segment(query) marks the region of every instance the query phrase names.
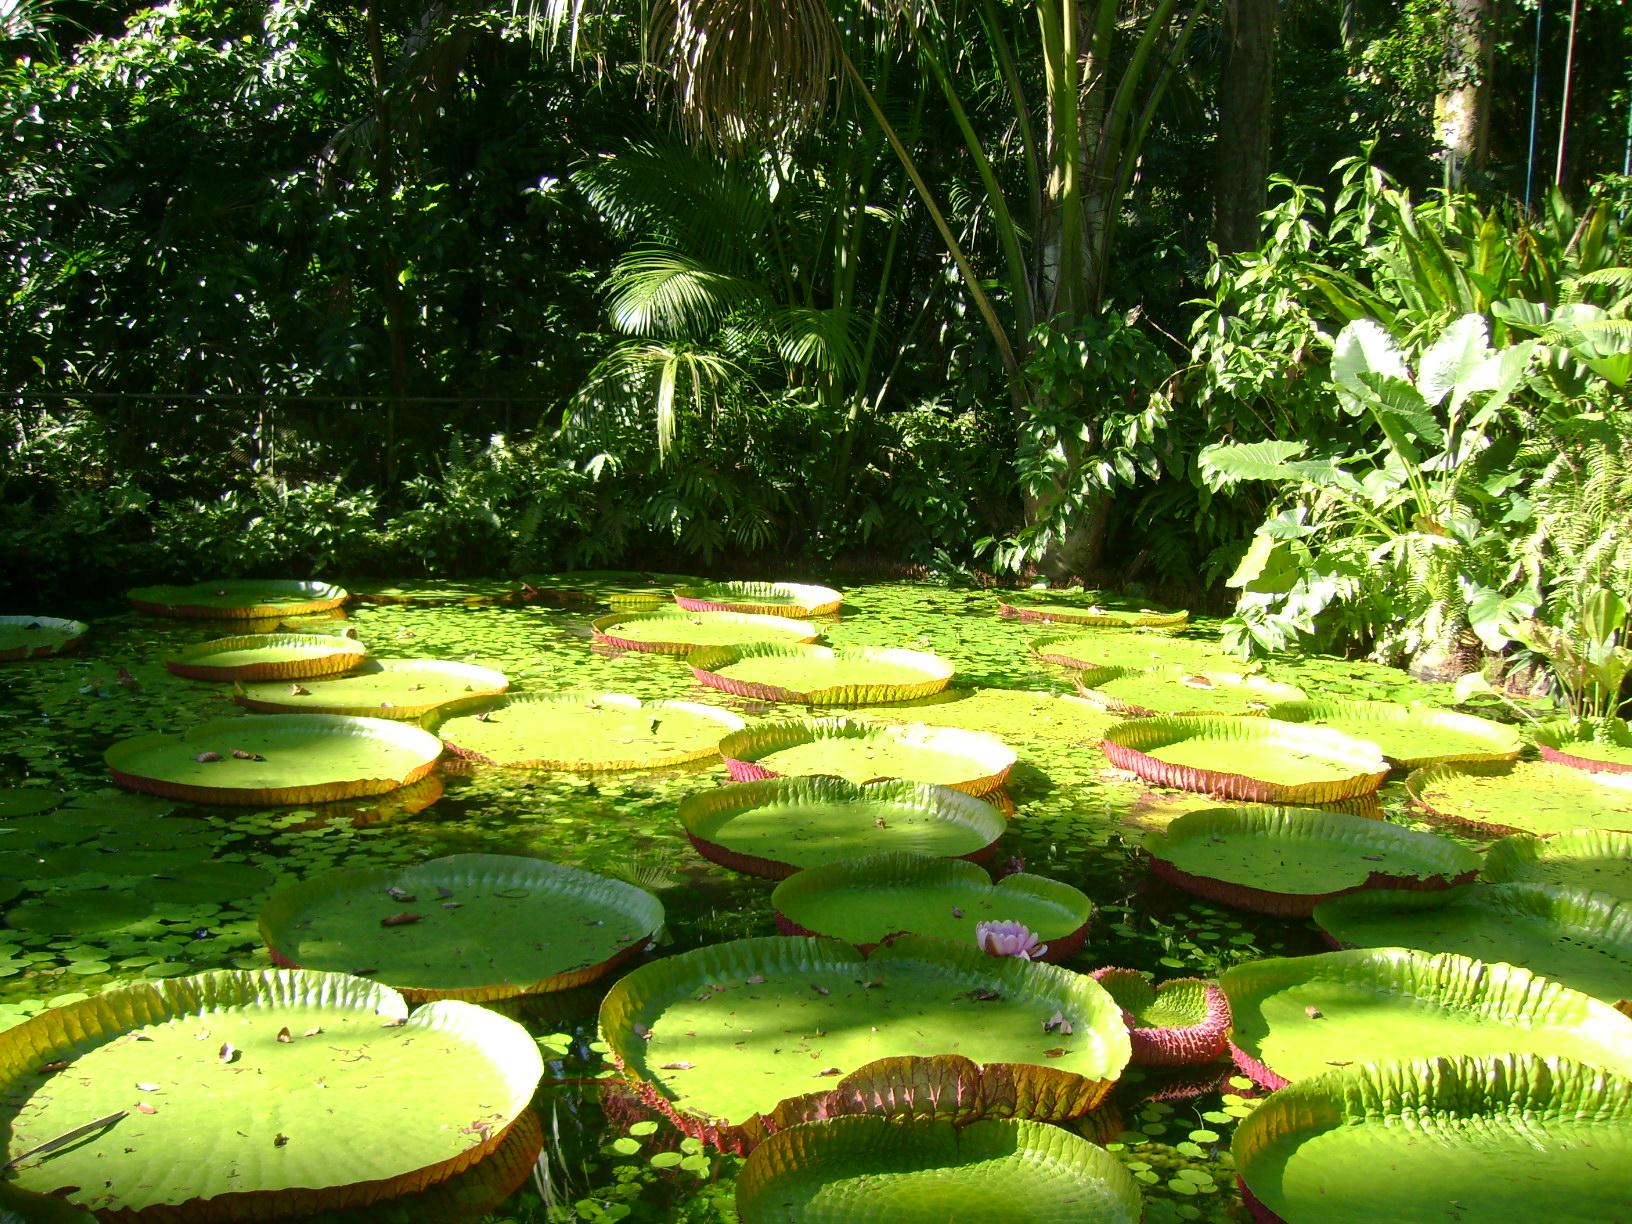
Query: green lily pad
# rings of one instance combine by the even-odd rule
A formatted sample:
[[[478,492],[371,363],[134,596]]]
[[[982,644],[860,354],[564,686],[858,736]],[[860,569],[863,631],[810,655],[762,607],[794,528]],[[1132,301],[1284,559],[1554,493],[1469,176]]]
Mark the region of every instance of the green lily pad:
[[[1113,764],[1157,784],[1250,802],[1308,804],[1332,803],[1375,792],[1390,770],[1375,746],[1331,730],[1264,718],[1174,716],[1134,720],[1111,726],[1100,746]]]
[[[1001,787],[1017,757],[1000,739],[984,733],[909,724],[905,726],[873,726],[851,720],[837,718],[763,723],[723,737],[719,748],[732,777],[741,782],[785,775],[829,774],[857,783],[889,778],[900,778],[982,795]]]
[[[835,776],[802,776],[762,779],[691,794],[680,801],[678,815],[696,849],[711,860],[743,872],[779,879],[800,870],[887,850],[908,851],[922,856],[988,858],[1006,828],[1005,816],[986,801],[949,788],[895,780],[856,784]]]
[[[352,972],[361,967],[414,1002],[435,998],[459,998],[475,1002],[574,988],[600,978],[639,953],[664,925],[663,906],[654,896],[635,886],[569,867],[512,855],[460,854],[402,868],[377,867],[341,869],[276,892],[260,912],[260,931],[274,959],[281,965]]]
[[[167,669],[177,676],[208,681],[239,682],[278,680],[288,681],[338,675],[358,667],[367,659],[364,645],[353,639],[331,634],[270,634],[230,636],[188,646],[164,661]]]
[[[502,673],[475,665],[433,659],[369,660],[348,675],[309,684],[250,684],[235,692],[234,701],[247,709],[272,713],[311,713],[414,720],[434,710],[478,702],[505,693],[509,682]]]
[[[814,641],[821,631],[808,623],[784,617],[723,612],[693,612],[669,608],[652,611],[615,613],[592,620],[594,638],[599,643],[625,650],[684,655],[705,647],[733,646],[768,641],[805,643]]]
[[[1506,763],[1472,763],[1426,767],[1411,774],[1405,782],[1411,799],[1437,817],[1492,833],[1507,834],[1516,832],[1549,833],[1584,828],[1632,831],[1632,778],[1595,774],[1546,761]]]
[[[1154,630],[1101,630],[1039,635],[1030,644],[1031,651],[1039,660],[1078,670],[1108,668],[1150,669],[1160,667],[1177,667],[1195,671],[1223,670],[1238,662],[1222,651],[1216,638],[1203,639]]]
[[[1143,842],[1157,876],[1206,899],[1250,910],[1290,917],[1308,917],[1318,902],[1365,888],[1443,888],[1473,881],[1482,863],[1475,851],[1436,835],[1350,814],[1299,808],[1207,808],[1178,817],[1163,830],[1147,834]]]
[[[512,696],[484,711],[447,718],[437,731],[454,754],[483,763],[520,768],[571,770],[622,770],[664,767],[718,756],[720,736],[744,728],[743,720],[730,711],[697,703],[677,701],[644,702],[630,695],[568,693],[537,696]]]
[[[1211,1061],[1226,1051],[1231,1009],[1222,990],[1214,984],[1194,978],[1172,978],[1157,984],[1143,971],[1117,967],[1103,967],[1090,975],[1108,991],[1122,1011],[1129,1031],[1133,1063],[1143,1066],[1188,1066]]]
[[[1544,837],[1527,834],[1513,834],[1494,843],[1487,853],[1482,874],[1490,882],[1529,882],[1564,885],[1607,894],[1624,901],[1632,901],[1632,833],[1588,829],[1568,831]]]
[[[1257,1218],[1296,1224],[1375,1224],[1379,1221],[1445,1222],[1536,1218],[1554,1224],[1599,1224],[1624,1217],[1632,1195],[1632,1081],[1563,1059],[1518,1054],[1358,1064],[1301,1081],[1273,1094],[1239,1125],[1231,1151]]]
[[[1606,718],[1589,722],[1573,723],[1568,721],[1546,724],[1536,728],[1533,733],[1538,750],[1545,759],[1574,768],[1603,773],[1632,773],[1632,729],[1624,719]]]
[[[1150,609],[1110,606],[1097,602],[1098,593],[1050,592],[1012,592],[998,601],[999,615],[1006,618],[1037,622],[1065,623],[1103,628],[1172,628],[1184,625],[1189,619],[1188,611],[1166,612]]]
[[[648,610],[670,603],[674,587],[696,584],[703,581],[693,576],[649,571],[583,570],[550,574],[530,573],[520,579],[525,597],[553,604],[571,606],[604,606],[620,610]]]
[[[749,645],[696,651],[686,659],[696,679],[706,685],[749,699],[818,705],[867,704],[909,701],[930,696],[946,688],[955,670],[951,662],[924,651],[863,647],[834,649],[817,645],[757,643]]]
[[[203,723],[180,735],[151,734],[120,741],[107,750],[105,759],[117,783],[135,790],[204,803],[247,804],[311,803],[385,793],[429,775],[442,751],[441,741],[424,730],[387,720],[322,714],[230,717]]]
[[[210,973],[118,989],[46,1012],[0,1035],[0,1093],[11,1168],[6,1188],[24,1202],[31,1195],[55,1196],[95,1212],[230,1222],[258,1216],[261,1202],[286,1215],[365,1204],[442,1181],[491,1153],[529,1102],[543,1069],[538,1047],[519,1024],[457,1000],[432,1003],[410,1015],[400,995],[376,984],[341,975],[282,971]]]
[[[934,858],[908,852],[887,852],[858,857],[800,871],[779,883],[770,897],[781,934],[820,935],[843,940],[865,951],[892,935],[907,932],[963,943],[976,942],[979,922],[1018,921],[1048,947],[1044,960],[1057,963],[1071,956],[1085,942],[1093,907],[1085,894],[1068,885],[1036,875],[1016,872],[993,883],[982,868],[958,859]]]
[[[181,864],[167,872],[132,881],[133,890],[157,904],[193,905],[201,903],[246,904],[273,884],[273,876],[266,870],[248,863],[226,862],[208,862],[189,865]]]
[[[54,655],[72,649],[87,633],[86,625],[76,620],[43,616],[24,616],[9,615],[0,617],[0,662]]]
[[[721,611],[804,618],[837,613],[842,603],[842,592],[820,585],[734,581],[680,586],[673,591],[676,605],[690,611]]]
[[[0,789],[0,821],[10,821],[47,811],[60,805],[68,797],[62,792],[40,787],[9,787]]]
[[[1340,946],[1416,948],[1428,952],[1454,952],[1481,960],[1509,962],[1632,1012],[1632,903],[1584,890],[1532,883],[1474,884],[1433,893],[1386,890],[1360,892],[1320,904],[1313,915],[1318,926]]]
[[[1148,717],[1158,715],[1241,715],[1261,713],[1272,703],[1302,699],[1303,693],[1294,686],[1277,683],[1256,675],[1218,671],[1194,672],[1172,667],[1141,669],[1112,667],[1085,669],[1072,679],[1080,697],[1110,712],[1133,717]]]
[[[477,579],[459,580],[435,578],[386,580],[357,579],[343,583],[353,600],[364,602],[434,606],[456,605],[475,606],[514,602],[521,599],[523,588],[519,581],[496,579]]]
[[[348,598],[346,590],[330,584],[312,581],[240,579],[201,582],[189,585],[164,585],[135,588],[127,592],[127,598],[137,609],[157,615],[194,619],[262,619],[309,615],[340,608]]]
[[[131,890],[96,890],[57,892],[23,901],[10,907],[5,914],[6,925],[13,928],[48,935],[69,935],[88,936],[117,930],[144,917],[152,911],[152,902]]]
[[[1379,701],[1292,701],[1273,706],[1268,712],[1270,718],[1329,727],[1359,739],[1370,741],[1397,767],[1409,770],[1429,765],[1456,762],[1514,761],[1524,747],[1518,729],[1481,718],[1444,710]]]
[[[886,1058],[956,1056],[984,1067],[983,1087],[1005,1102],[1009,1115],[1060,1121],[1086,1114],[1102,1100],[1128,1060],[1128,1042],[1118,1008],[1092,979],[1056,967],[1015,958],[987,956],[974,947],[905,935],[866,958],[847,944],[826,940],[777,937],[738,940],[704,947],[641,966],[613,986],[600,1010],[600,1032],[625,1074],[639,1082],[644,1096],[689,1131],[728,1147],[737,1144],[784,1100],[821,1096],[838,1078]]]
[[[1142,1212],[1138,1186],[1116,1158],[1088,1140],[1054,1126],[1017,1119],[985,1119],[960,1128],[939,1119],[903,1121],[861,1115],[803,1124],[773,1134],[750,1155],[737,1181],[736,1206],[742,1224],[790,1224],[794,1222],[859,1224],[922,1220],[989,1219],[1018,1224],[1047,1224],[1064,1220],[1136,1224]]]
[[[1107,728],[1118,721],[1077,696],[1028,690],[983,688],[972,690],[947,689],[933,697],[906,705],[859,709],[847,715],[855,720],[894,724],[916,723],[984,732],[995,736],[1076,743],[1098,742]]]
[[[1487,963],[1454,953],[1431,954],[1400,948],[1379,948],[1237,964],[1220,977],[1232,1011],[1231,1045],[1238,1067],[1270,1090],[1355,1062],[1383,1062],[1440,1050],[1466,1055],[1521,1053],[1564,1056],[1623,1075],[1632,1074],[1632,1020],[1606,1003],[1512,964]]]

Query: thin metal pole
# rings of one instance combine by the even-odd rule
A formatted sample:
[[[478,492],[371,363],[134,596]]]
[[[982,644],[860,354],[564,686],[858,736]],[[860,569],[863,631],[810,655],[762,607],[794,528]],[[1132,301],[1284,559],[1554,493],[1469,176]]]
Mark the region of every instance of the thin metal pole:
[[[1536,14],[1528,149],[1524,197],[1524,208],[1528,212],[1530,205],[1537,144],[1541,41],[1544,0],[1538,0]]]
[[[1623,155],[1623,178],[1632,174],[1632,74],[1629,74],[1627,129],[1625,149]]]
[[[1571,89],[1573,81],[1573,61],[1579,0],[1572,0],[1561,107],[1557,155],[1555,166],[1555,186],[1561,186],[1564,164]]]

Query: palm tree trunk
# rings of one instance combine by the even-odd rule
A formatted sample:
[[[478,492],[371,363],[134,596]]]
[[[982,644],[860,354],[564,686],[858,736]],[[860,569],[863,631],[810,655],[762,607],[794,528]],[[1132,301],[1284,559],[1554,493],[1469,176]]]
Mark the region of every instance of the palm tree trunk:
[[[1258,246],[1260,218],[1265,206],[1272,107],[1272,88],[1277,0],[1231,0],[1228,6],[1227,40],[1219,87],[1219,112],[1216,148],[1217,180],[1212,233],[1221,253],[1245,252]]]

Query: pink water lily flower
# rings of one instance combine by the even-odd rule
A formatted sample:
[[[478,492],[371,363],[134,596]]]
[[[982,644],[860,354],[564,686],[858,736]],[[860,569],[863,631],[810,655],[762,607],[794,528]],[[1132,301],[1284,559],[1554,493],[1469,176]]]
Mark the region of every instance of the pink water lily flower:
[[[983,951],[992,956],[1011,956],[1029,960],[1041,958],[1049,951],[1047,945],[1039,945],[1038,936],[1023,924],[1016,921],[977,922],[976,933],[977,943]]]

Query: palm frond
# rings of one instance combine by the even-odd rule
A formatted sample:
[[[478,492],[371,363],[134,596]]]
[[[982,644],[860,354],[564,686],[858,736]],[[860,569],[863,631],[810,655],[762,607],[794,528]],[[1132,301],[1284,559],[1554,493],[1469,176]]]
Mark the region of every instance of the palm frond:
[[[867,320],[856,310],[844,308],[823,309],[789,306],[770,311],[767,321],[778,353],[789,366],[812,369],[824,374],[851,380],[859,377],[862,363],[861,344],[866,332]]]
[[[675,344],[629,341],[613,349],[598,365],[574,401],[574,412],[590,413],[603,406],[618,409],[649,400],[652,404],[660,459],[667,460],[679,432],[679,405],[688,402],[697,417],[718,412],[721,387],[747,381],[745,371],[717,353]]]
[[[646,245],[626,253],[613,268],[605,284],[612,322],[624,333],[650,336],[701,337],[736,310],[763,301],[763,288],[758,282],[716,270],[693,256],[667,247]]]

